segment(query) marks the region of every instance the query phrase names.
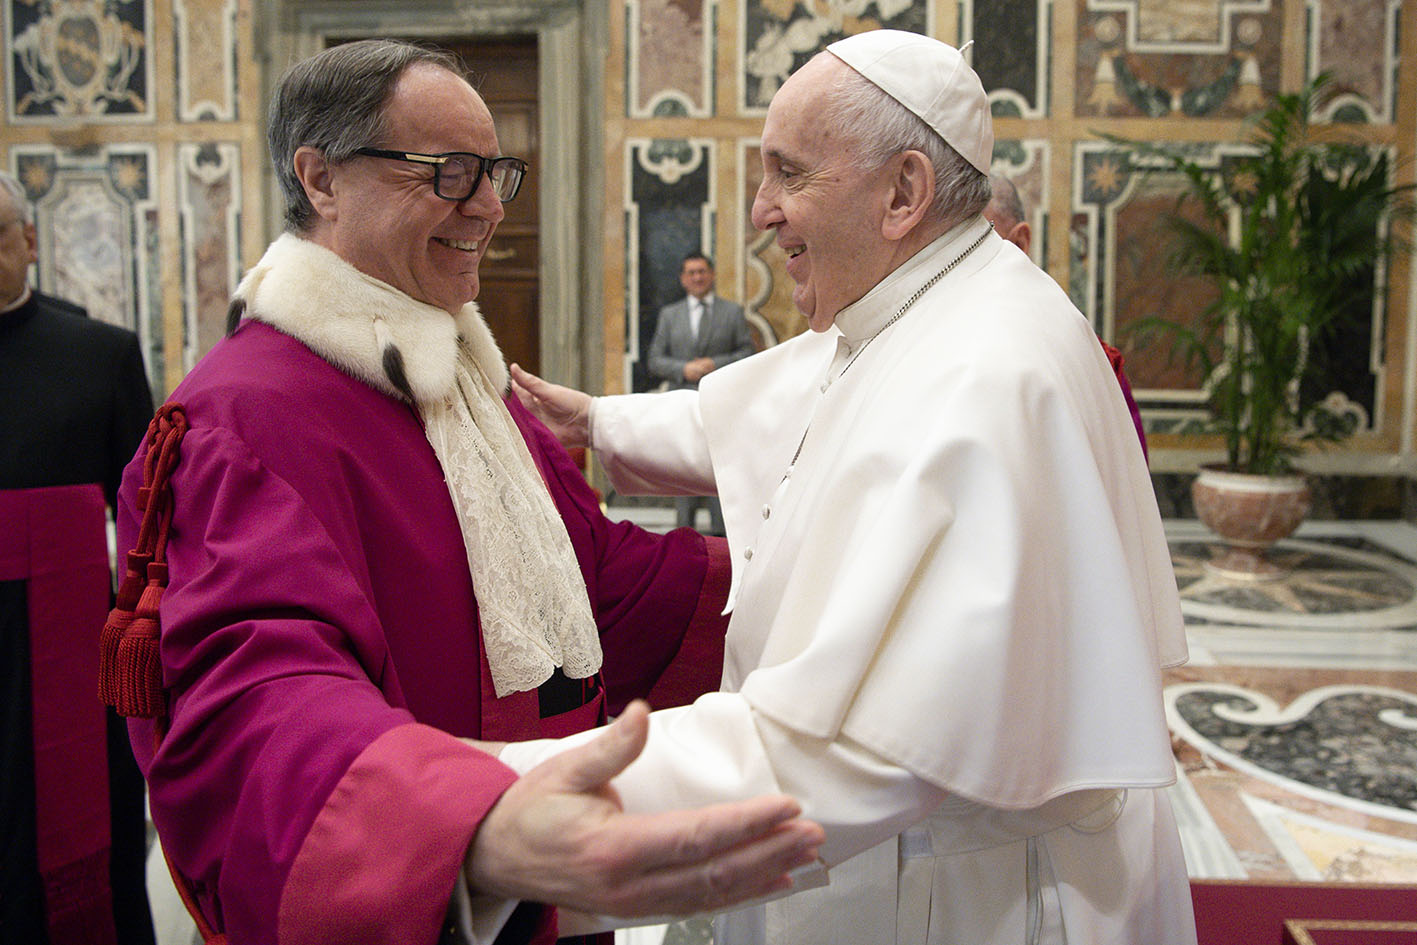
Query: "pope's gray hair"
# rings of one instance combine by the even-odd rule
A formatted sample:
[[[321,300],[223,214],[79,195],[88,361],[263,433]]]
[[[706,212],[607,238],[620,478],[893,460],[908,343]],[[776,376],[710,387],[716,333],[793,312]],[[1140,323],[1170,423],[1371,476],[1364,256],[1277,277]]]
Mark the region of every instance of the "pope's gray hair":
[[[34,223],[34,211],[22,183],[15,177],[0,170],[0,187],[9,195],[10,199],[23,224],[30,225]]]
[[[935,189],[928,219],[950,227],[982,211],[990,199],[989,177],[974,167],[920,118],[886,92],[850,67],[839,70],[843,78],[828,92],[826,113],[820,119],[846,131],[863,163],[870,168],[879,167],[894,155],[910,150],[922,152],[935,170]]]
[[[293,167],[293,155],[302,146],[319,149],[328,163],[336,164],[354,157],[357,148],[382,145],[385,128],[385,107],[399,78],[414,64],[428,64],[464,77],[462,66],[448,53],[402,41],[375,39],[337,45],[291,66],[280,79],[269,115],[267,138],[276,176],[286,202],[285,219],[287,228],[295,233],[306,230],[316,214]]]

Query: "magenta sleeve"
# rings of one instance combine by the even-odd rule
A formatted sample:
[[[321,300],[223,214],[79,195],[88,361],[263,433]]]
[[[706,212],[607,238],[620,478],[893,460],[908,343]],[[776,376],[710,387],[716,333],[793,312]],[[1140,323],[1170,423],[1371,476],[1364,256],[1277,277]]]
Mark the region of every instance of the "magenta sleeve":
[[[389,942],[434,943],[476,827],[516,776],[491,756],[471,750],[453,737],[427,726],[412,724],[391,729],[374,741],[356,758],[322,806],[295,858],[280,901],[277,940],[284,945],[313,945],[335,941],[355,945]]]

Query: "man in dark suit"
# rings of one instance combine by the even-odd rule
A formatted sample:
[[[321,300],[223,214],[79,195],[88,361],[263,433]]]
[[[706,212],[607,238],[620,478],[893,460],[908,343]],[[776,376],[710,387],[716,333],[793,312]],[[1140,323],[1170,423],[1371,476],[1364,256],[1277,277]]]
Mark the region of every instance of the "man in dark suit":
[[[38,256],[33,213],[20,182],[0,172],[0,771],[0,942],[151,945],[153,933],[145,886],[145,825],[142,782],[121,721],[97,700],[98,639],[111,598],[105,505],[112,507],[122,473],[145,431],[154,409],[136,334],[88,317],[84,309],[31,290],[26,275]]]
[[[718,297],[714,293],[714,268],[711,260],[702,253],[690,253],[682,261],[680,279],[687,296],[660,309],[649,353],[648,368],[651,377],[666,384],[668,389],[696,389],[701,378],[714,370],[753,354],[755,349],[740,305]],[[678,527],[693,527],[697,508],[706,503],[710,514],[710,533],[724,535],[721,507],[716,497],[677,497],[675,502]]]

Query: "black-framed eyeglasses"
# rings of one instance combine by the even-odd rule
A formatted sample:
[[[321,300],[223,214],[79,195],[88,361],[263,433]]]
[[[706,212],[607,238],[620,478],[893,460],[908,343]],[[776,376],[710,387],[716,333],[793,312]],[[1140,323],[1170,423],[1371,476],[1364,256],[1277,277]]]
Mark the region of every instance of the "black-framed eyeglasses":
[[[469,152],[449,152],[436,155],[374,148],[359,148],[355,153],[361,155],[429,165],[434,169],[434,193],[441,198],[452,201],[463,201],[475,193],[484,173],[491,181],[494,193],[502,203],[510,202],[517,195],[528,166],[526,161],[515,157],[500,157],[490,158]]]

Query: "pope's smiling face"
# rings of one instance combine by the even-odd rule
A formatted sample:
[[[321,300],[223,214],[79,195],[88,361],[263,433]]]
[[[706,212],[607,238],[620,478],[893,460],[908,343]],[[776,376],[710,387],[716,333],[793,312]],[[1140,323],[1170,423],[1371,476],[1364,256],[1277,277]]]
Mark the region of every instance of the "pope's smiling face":
[[[882,220],[889,201],[889,163],[873,170],[863,167],[850,134],[830,119],[830,90],[850,68],[829,53],[820,54],[791,76],[771,101],[761,140],[763,177],[752,208],[752,222],[759,230],[775,229],[778,244],[788,256],[787,272],[796,284],[792,298],[814,331],[826,331],[841,310],[859,299],[890,272],[893,245],[882,236]]]
[[[435,194],[432,166],[361,155],[331,167],[332,212],[324,215],[328,224],[326,245],[355,267],[421,301],[454,313],[478,295],[480,263],[505,210],[485,174],[473,194],[463,201],[448,201]],[[466,81],[442,68],[428,64],[414,64],[398,79],[384,113],[384,140],[368,143],[369,147],[430,154],[458,151],[493,157],[501,155],[492,117],[484,102]]]

